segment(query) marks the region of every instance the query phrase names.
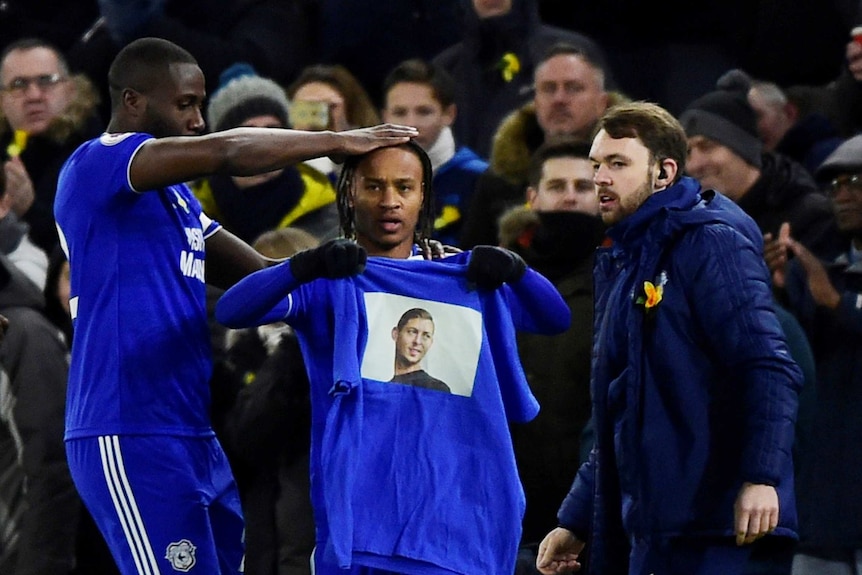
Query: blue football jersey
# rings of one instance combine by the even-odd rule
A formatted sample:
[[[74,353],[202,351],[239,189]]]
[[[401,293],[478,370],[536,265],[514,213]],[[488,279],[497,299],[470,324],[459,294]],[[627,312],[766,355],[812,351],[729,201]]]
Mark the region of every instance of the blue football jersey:
[[[105,134],[82,145],[69,157],[60,174],[54,210],[62,245],[69,259],[71,274],[71,305],[75,334],[72,350],[66,417],[66,439],[108,434],[151,433],[191,436],[211,435],[208,382],[211,371],[211,354],[205,295],[205,239],[220,228],[203,213],[200,205],[185,183],[151,191],[132,189],[129,166],[140,147],[153,136],[140,133]]]

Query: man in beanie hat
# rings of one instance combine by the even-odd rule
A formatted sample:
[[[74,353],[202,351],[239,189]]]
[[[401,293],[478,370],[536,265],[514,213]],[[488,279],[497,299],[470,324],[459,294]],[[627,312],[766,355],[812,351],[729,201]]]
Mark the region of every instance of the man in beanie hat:
[[[862,272],[862,136],[855,136],[838,147],[817,170],[818,179],[829,181],[828,188],[843,242],[842,254],[827,263],[820,260],[790,235],[795,231],[785,225],[778,239],[765,245],[766,260],[782,271],[773,275],[774,284],[783,290],[791,309],[799,318],[810,340],[817,370],[816,391],[809,405],[800,403],[800,420],[808,422],[800,428],[797,446],[797,491],[800,542],[793,566],[793,575],[862,572],[862,498],[858,497],[862,463],[858,455],[858,446],[862,440],[862,370]],[[788,263],[788,252],[794,256]]]
[[[206,213],[220,221],[224,227],[249,243],[266,231],[290,226],[302,229],[322,240],[331,239],[338,234],[338,217],[333,186],[324,174],[305,164],[299,164],[279,170],[253,176],[233,176],[225,174],[216,174],[194,183],[193,190]],[[287,128],[289,103],[284,89],[272,80],[258,76],[251,67],[245,64],[238,64],[226,70],[222,75],[222,85],[211,98],[207,110],[207,121],[213,132],[239,127]]]
[[[757,130],[756,115],[748,102],[747,95],[750,88],[750,78],[737,71],[731,71],[719,79],[716,90],[694,100],[681,115],[680,120],[688,136],[689,152],[686,173],[698,179],[705,188],[713,188],[729,197],[754,219],[764,234],[776,234],[782,223],[789,222],[803,244],[821,254],[834,253],[834,220],[828,199],[820,193],[812,177],[800,164],[773,152],[764,152]]]

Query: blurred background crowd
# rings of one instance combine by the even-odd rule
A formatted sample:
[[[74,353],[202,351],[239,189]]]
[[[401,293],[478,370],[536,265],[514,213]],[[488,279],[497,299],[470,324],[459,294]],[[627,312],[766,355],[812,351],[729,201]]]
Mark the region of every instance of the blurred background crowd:
[[[0,569],[4,575],[115,573],[109,554],[77,497],[65,464],[63,420],[68,351],[74,340],[68,305],[69,273],[54,224],[53,203],[60,167],[77,146],[104,131],[110,113],[106,72],[115,54],[130,41],[147,35],[166,38],[192,52],[206,76],[208,97],[204,112],[208,132],[248,126],[338,131],[388,122],[414,126],[434,168],[435,235],[442,243],[465,249],[481,244],[502,245],[516,251],[557,285],[573,312],[572,328],[560,337],[520,336],[520,357],[543,412],[534,422],[511,429],[528,503],[523,535],[524,573],[529,571],[536,543],[547,532],[590,443],[589,363],[592,328],[592,253],[604,236],[593,186],[589,144],[595,122],[610,105],[631,100],[656,101],[680,119],[690,140],[687,174],[736,201],[771,238],[780,235],[783,222],[817,258],[851,311],[862,308],[862,139],[862,36],[852,37],[862,18],[859,0],[706,0],[677,8],[627,0],[584,2],[547,0],[78,0],[73,4],[44,0],[2,0],[0,9],[0,312],[11,320],[0,354]],[[235,468],[247,523],[247,574],[306,574],[315,535],[308,492],[309,388],[294,333],[284,324],[231,332],[213,322],[213,422]],[[862,469],[857,450],[862,434],[862,321],[794,291],[793,273],[775,275],[776,304],[786,313],[785,329],[808,379],[800,404],[796,455],[801,536],[799,547],[812,556],[862,563]],[[206,212],[267,256],[285,257],[339,235],[334,186],[340,166],[327,157],[250,178],[215,176],[191,183]],[[785,558],[763,566],[763,573],[790,573],[791,548]]]

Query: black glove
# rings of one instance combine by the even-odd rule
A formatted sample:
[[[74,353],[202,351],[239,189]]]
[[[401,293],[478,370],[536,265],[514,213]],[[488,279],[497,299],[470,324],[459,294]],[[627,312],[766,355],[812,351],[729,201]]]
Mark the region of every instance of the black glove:
[[[290,258],[290,271],[298,281],[305,283],[320,278],[326,278],[330,279],[346,277],[361,273],[365,268],[367,257],[367,251],[353,241],[345,239],[332,239],[315,248],[306,250],[298,253]]]
[[[503,248],[486,245],[478,245],[472,249],[466,273],[467,281],[481,289],[491,290],[499,288],[503,283],[510,283],[518,281],[524,274],[526,270],[526,263],[518,254]]]

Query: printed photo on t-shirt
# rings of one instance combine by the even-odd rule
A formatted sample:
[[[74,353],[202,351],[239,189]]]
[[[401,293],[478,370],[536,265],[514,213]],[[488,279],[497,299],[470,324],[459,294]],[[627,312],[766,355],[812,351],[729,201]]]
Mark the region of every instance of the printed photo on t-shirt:
[[[364,297],[368,324],[368,339],[361,367],[361,374],[363,378],[466,396],[471,396],[482,340],[482,320],[480,312],[469,307],[385,293],[366,293]]]

